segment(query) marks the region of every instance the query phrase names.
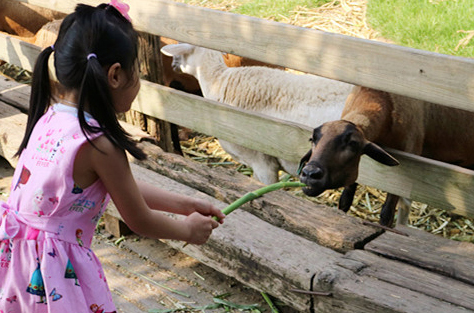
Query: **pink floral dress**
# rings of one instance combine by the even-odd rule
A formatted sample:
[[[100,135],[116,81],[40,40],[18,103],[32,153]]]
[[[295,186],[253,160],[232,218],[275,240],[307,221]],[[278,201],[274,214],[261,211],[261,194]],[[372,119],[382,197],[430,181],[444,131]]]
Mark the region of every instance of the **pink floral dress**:
[[[100,262],[90,248],[97,222],[103,213],[110,198],[100,179],[84,190],[73,182],[73,166],[75,157],[79,149],[87,140],[80,128],[76,109],[62,104],[54,104],[37,123],[32,133],[27,147],[21,155],[13,179],[8,203],[0,202],[0,313],[58,313],[115,312],[115,307]],[[87,121],[92,125],[98,125],[89,115]],[[91,139],[96,138],[102,134],[94,134]]]

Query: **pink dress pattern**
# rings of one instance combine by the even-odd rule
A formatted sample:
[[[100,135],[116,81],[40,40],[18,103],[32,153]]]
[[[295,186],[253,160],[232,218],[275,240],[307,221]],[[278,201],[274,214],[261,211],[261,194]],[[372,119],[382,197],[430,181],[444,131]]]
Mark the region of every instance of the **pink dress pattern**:
[[[0,313],[19,313],[112,312],[116,311],[100,262],[90,248],[97,222],[105,210],[109,197],[102,182],[98,180],[84,190],[73,182],[73,161],[79,149],[87,140],[80,128],[76,109],[62,104],[55,104],[49,108],[37,123],[32,133],[27,147],[21,155],[13,179],[8,202],[0,202]],[[92,125],[98,124],[88,115],[87,122]],[[98,138],[102,133],[91,135],[91,139]]]

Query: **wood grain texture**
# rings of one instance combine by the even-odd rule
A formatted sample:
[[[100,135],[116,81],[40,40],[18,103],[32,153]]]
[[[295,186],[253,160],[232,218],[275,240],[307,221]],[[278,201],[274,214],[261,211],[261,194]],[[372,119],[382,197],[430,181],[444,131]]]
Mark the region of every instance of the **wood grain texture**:
[[[474,251],[474,245],[471,243],[453,241],[425,232],[408,227],[401,226],[397,226],[398,229],[409,234],[407,237],[391,233],[385,233],[365,246],[366,250],[380,255],[443,274],[443,275],[474,285],[474,273],[473,269]]]
[[[183,242],[175,241],[165,241],[171,246],[199,260],[207,265],[256,289],[273,295],[297,309],[304,311],[309,309],[310,302],[306,295],[287,292],[290,288],[306,289],[310,287],[311,278],[314,273],[322,271],[331,264],[333,264],[341,254],[302,237],[268,223],[247,212],[241,210],[237,210],[227,217],[225,223],[215,230],[207,243],[201,246],[191,245],[184,246]],[[160,175],[155,172],[136,165],[132,164],[132,170],[136,178],[172,192],[176,192],[208,200],[222,210],[226,204],[191,187],[186,186],[171,179]],[[169,215],[178,218],[183,218],[180,216]],[[108,212],[112,209],[108,207]]]
[[[271,21],[183,4],[165,0],[127,0],[131,8],[129,13],[136,28],[150,33],[247,57],[258,60],[355,84],[391,92],[436,103],[474,111],[474,60],[468,58],[456,57],[384,43],[337,34],[324,32]],[[84,1],[24,0],[29,3],[67,13],[72,12],[75,4]],[[88,0],[84,3],[97,4],[103,2]]]
[[[0,59],[10,63],[18,66],[29,71],[33,71],[35,62],[37,57],[41,50],[39,47],[8,35],[0,32]]]
[[[401,262],[396,261],[362,250],[353,250],[345,255],[343,259],[359,262],[363,264],[357,274],[361,280],[370,277],[411,290],[416,291],[422,294],[435,298],[441,299],[454,305],[463,307],[474,311],[474,285],[464,283],[452,278],[414,266]],[[338,264],[344,267],[344,261]],[[426,243],[430,246],[430,240]]]
[[[282,190],[278,190],[263,196],[243,205],[241,208],[274,225],[299,235],[309,240],[338,251],[346,251],[360,247],[371,238],[379,234],[380,230],[368,226],[364,226],[359,219],[347,215],[335,208],[331,208],[308,201]],[[152,144],[144,142],[138,145],[145,150],[149,158],[144,161],[135,161],[140,165],[180,183],[200,191],[229,204],[248,193],[264,186],[264,185],[234,170],[216,167],[210,168],[204,164],[193,161],[174,154],[164,152]]]

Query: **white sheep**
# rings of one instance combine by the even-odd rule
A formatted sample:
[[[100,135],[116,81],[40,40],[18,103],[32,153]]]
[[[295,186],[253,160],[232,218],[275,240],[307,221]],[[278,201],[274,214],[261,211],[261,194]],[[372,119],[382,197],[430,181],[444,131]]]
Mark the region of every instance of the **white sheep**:
[[[353,86],[349,84],[313,75],[288,73],[284,70],[258,66],[242,67],[229,67],[224,63],[221,52],[184,43],[164,46],[161,50],[163,54],[174,57],[172,65],[174,70],[192,75],[198,80],[204,97],[237,107],[254,111],[273,117],[313,127],[317,126],[327,121],[336,120],[340,118],[345,101]],[[266,184],[278,182],[278,171],[282,169],[291,174],[295,175],[299,164],[290,162],[252,150],[236,144],[220,140],[221,147],[236,160],[249,166],[253,169],[255,178]]]

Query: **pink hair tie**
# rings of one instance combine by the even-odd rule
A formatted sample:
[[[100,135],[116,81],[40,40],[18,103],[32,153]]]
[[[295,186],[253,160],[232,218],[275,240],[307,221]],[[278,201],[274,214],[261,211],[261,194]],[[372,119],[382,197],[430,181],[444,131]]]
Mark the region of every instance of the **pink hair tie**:
[[[128,12],[130,8],[128,4],[121,2],[121,0],[111,0],[109,4],[110,5],[116,8],[127,20],[131,22],[132,21],[129,15],[128,16]]]
[[[92,58],[97,58],[97,55],[94,53],[90,53],[89,55],[88,53],[87,60],[90,60]]]

